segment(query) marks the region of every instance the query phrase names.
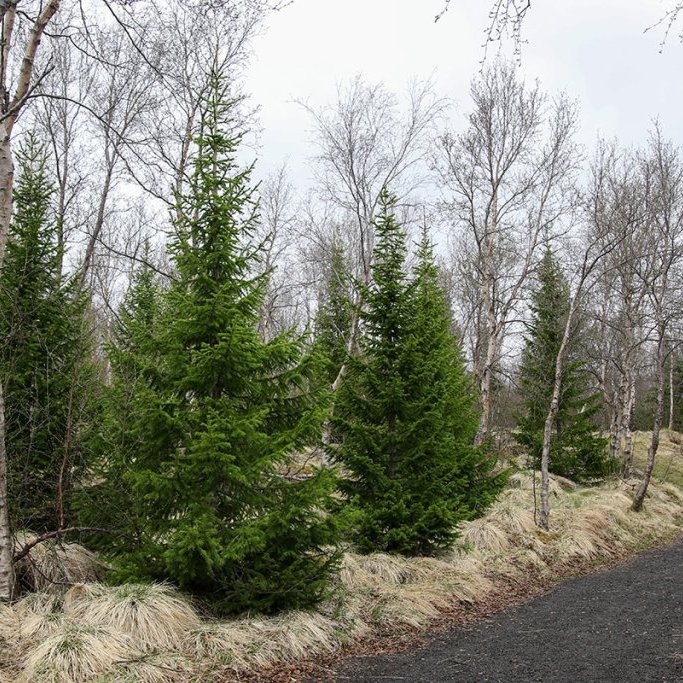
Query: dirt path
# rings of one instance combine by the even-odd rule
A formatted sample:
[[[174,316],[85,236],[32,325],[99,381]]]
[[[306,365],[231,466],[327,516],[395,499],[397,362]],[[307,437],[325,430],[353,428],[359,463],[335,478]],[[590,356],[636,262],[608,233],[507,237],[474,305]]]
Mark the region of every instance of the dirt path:
[[[485,681],[506,682],[589,682],[630,683],[683,681],[683,646],[683,540],[641,555],[632,561],[607,571],[565,581],[547,593],[512,610],[467,628],[458,628],[436,634],[424,647],[392,655],[352,658],[342,662],[335,679],[339,681],[387,681],[479,683]]]

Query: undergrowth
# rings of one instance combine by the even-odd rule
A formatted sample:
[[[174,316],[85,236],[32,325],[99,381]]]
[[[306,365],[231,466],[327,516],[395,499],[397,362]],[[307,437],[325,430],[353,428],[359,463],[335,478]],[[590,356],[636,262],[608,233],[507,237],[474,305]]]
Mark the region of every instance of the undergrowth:
[[[15,681],[57,683],[142,681],[152,683],[220,680],[233,673],[335,651],[350,642],[389,628],[425,628],[454,603],[476,604],[510,581],[521,580],[531,573],[549,576],[576,563],[603,562],[671,537],[683,527],[683,490],[671,483],[653,480],[643,512],[630,513],[632,483],[616,480],[596,488],[581,488],[556,476],[551,479],[551,533],[540,532],[534,523],[533,476],[524,470],[513,475],[507,488],[484,517],[461,524],[458,548],[439,558],[406,558],[391,555],[346,553],[336,579],[334,597],[314,612],[292,612],[273,617],[247,616],[227,621],[206,620],[193,602],[167,585],[128,585],[112,587],[85,579],[99,576],[98,559],[72,544],[35,550],[34,562],[41,568],[31,573],[38,589],[11,606],[0,607],[0,682]],[[676,462],[668,471],[683,475],[676,453],[671,453]],[[52,571],[61,582],[47,589],[47,578]]]

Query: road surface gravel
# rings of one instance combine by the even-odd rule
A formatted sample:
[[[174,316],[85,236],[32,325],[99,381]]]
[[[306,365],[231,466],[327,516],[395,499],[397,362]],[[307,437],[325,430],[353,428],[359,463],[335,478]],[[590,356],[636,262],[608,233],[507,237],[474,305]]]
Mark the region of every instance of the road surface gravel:
[[[608,570],[566,580],[547,592],[513,609],[465,628],[455,628],[434,634],[424,646],[395,654],[350,658],[341,662],[336,672],[337,681],[372,682],[404,681],[436,683],[450,681],[461,683],[504,682],[582,683],[595,681],[621,683],[666,682],[683,681],[683,539],[667,546],[644,553],[630,561]]]

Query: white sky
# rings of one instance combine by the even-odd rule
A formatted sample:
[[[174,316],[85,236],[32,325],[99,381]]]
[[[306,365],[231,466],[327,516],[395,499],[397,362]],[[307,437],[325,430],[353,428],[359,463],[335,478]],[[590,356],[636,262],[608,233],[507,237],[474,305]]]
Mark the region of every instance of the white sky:
[[[337,87],[360,72],[370,82],[383,81],[390,90],[403,91],[410,80],[433,78],[439,94],[455,101],[454,113],[469,110],[468,84],[479,68],[490,0],[452,0],[449,12],[435,25],[434,16],[442,8],[442,0],[294,0],[293,4],[269,18],[266,30],[254,43],[254,55],[246,84],[255,104],[260,106],[260,123],[263,128],[259,158],[259,176],[288,161],[293,182],[302,190],[311,176],[306,163],[315,150],[309,143],[311,123],[307,113],[292,100],[302,99],[317,107],[335,101]],[[659,116],[666,136],[683,144],[683,48],[677,33],[671,35],[661,55],[658,49],[664,31],[658,29],[644,33],[671,5],[674,0],[534,0],[525,25],[521,70],[526,78],[539,78],[544,89],[552,93],[563,89],[579,102],[581,113],[581,142],[590,146],[598,134],[619,138],[623,144],[636,144],[645,138],[653,117]]]

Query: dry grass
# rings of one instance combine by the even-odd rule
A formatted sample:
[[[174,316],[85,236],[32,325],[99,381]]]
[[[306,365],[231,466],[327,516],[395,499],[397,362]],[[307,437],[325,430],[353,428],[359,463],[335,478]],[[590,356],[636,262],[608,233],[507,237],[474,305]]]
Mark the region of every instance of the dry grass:
[[[108,673],[115,671],[118,663],[130,657],[133,651],[133,646],[130,638],[119,632],[102,626],[71,622],[62,626],[51,635],[36,642],[28,651],[22,661],[22,669],[18,681],[49,683],[74,683],[78,681],[89,681]]]
[[[17,576],[23,586],[32,591],[43,591],[55,586],[96,581],[102,578],[104,566],[95,554],[78,544],[59,542],[50,540],[35,546],[16,566]],[[15,546],[18,551],[36,536],[26,533],[16,535]]]
[[[85,623],[101,625],[129,635],[140,649],[150,653],[177,650],[178,644],[189,630],[199,625],[199,617],[188,601],[168,586],[157,584],[127,584],[111,588],[95,584],[74,586],[64,596],[65,608],[71,616]]]
[[[527,472],[515,473],[509,487],[484,517],[461,525],[461,544],[449,554],[439,558],[405,558],[379,553],[365,556],[346,552],[337,578],[335,596],[316,612],[294,612],[271,618],[246,617],[228,621],[202,621],[188,600],[168,586],[150,585],[104,586],[91,582],[32,594],[10,607],[0,607],[0,680],[62,682],[97,681],[159,683],[182,681],[208,681],[236,672],[334,651],[346,643],[383,628],[424,628],[453,603],[476,603],[486,598],[502,581],[522,579],[530,574],[550,574],[569,562],[603,560],[666,538],[683,527],[683,489],[675,485],[679,474],[683,483],[683,462],[677,461],[678,445],[669,440],[663,450],[664,467],[671,476],[666,484],[656,476],[641,514],[629,512],[632,490],[626,481],[587,490],[555,476],[551,481],[551,533],[539,532],[534,521],[534,478]],[[71,546],[66,553],[72,558],[83,558],[82,564],[59,557],[65,580],[88,574],[96,564],[89,554]],[[637,461],[646,445],[646,435],[636,435]],[[47,564],[37,553],[34,562]]]
[[[173,683],[198,679],[195,674],[196,664],[179,653],[171,652],[158,654],[146,653],[129,659],[117,664],[113,672],[97,678],[98,683]]]

